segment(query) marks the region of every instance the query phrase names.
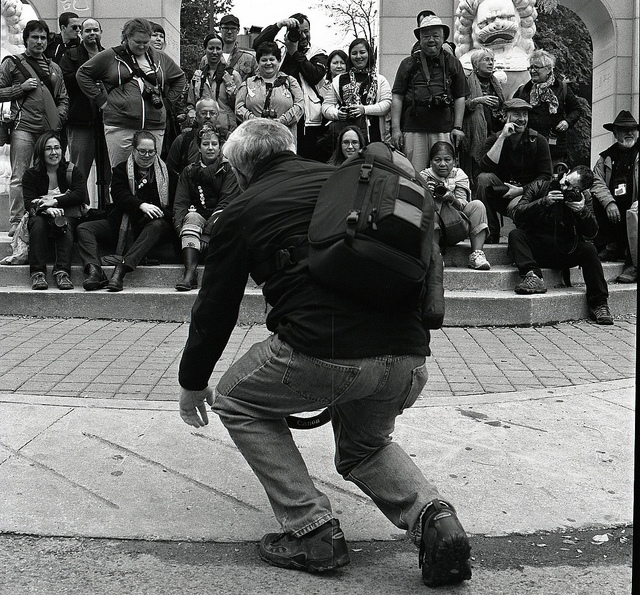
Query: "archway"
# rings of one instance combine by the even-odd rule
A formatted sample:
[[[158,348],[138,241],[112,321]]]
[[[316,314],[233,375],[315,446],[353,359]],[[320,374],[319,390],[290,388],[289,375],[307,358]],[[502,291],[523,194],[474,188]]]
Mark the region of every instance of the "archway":
[[[621,109],[630,110],[637,118],[640,106],[640,6],[636,0],[560,0],[560,3],[579,15],[587,27],[592,38],[593,46],[592,125],[591,159],[593,163],[599,153],[611,143],[611,137],[602,127],[603,123],[610,122]],[[416,25],[416,16],[424,7],[424,3],[417,0],[398,2],[394,0],[380,0],[380,70],[384,76],[393,82],[399,62],[407,55],[414,40],[412,32]],[[433,0],[429,7],[445,21],[452,28],[458,0]]]

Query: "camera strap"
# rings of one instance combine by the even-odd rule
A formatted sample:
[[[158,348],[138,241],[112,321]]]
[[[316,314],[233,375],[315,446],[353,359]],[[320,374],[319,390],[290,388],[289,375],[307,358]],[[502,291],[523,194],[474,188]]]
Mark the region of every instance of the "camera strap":
[[[149,52],[145,54],[150,65],[153,70],[153,73],[145,73],[136,62],[132,54],[122,47],[114,47],[113,49],[116,54],[130,69],[133,75],[146,81],[151,85],[155,87],[158,83],[158,78],[156,72],[156,66]]]

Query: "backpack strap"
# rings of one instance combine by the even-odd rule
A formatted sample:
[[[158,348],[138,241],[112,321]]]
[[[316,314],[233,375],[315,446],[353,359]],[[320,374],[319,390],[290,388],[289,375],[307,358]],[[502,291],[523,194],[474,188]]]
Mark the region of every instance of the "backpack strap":
[[[294,236],[283,242],[286,247],[274,249],[270,248],[260,252],[257,256],[258,263],[251,271],[251,276],[258,285],[262,284],[274,274],[281,270],[289,268],[300,263],[308,257],[309,253],[309,248],[307,236]]]
[[[346,241],[351,243],[355,237],[368,185],[371,178],[375,157],[372,152],[367,152],[364,161],[361,166],[356,193],[351,211],[348,213],[346,221],[347,225],[346,232],[347,236]]]
[[[69,162],[66,171],[66,180],[69,188],[71,187],[72,183],[72,175],[74,168],[74,164],[71,162]]]

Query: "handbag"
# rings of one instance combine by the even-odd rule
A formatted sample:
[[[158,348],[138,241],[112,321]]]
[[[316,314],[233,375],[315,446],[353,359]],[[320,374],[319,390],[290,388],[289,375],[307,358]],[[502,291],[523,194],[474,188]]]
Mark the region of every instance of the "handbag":
[[[470,226],[469,220],[465,214],[454,207],[448,202],[443,201],[440,209],[438,213],[440,224],[440,244],[443,246],[451,246],[455,245],[459,242],[468,237]]]
[[[6,120],[0,120],[0,146],[4,146],[6,144],[10,144],[12,130],[15,122],[12,120],[4,121]]]

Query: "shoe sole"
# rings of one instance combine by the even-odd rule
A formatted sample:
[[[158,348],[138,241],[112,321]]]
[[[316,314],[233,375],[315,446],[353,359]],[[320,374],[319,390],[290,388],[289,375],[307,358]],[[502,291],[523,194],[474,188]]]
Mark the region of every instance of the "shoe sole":
[[[470,563],[470,555],[471,547],[466,537],[462,536],[446,539],[440,542],[438,549],[435,554],[435,561],[431,564],[429,569],[423,564],[423,581],[425,585],[432,587],[450,584],[456,584],[471,579],[472,575]]]
[[[483,271],[490,270],[490,265],[482,265],[475,267],[471,265],[468,265],[468,269],[469,268],[473,270],[481,270]]]
[[[316,560],[312,561],[298,562],[294,559],[288,558],[273,558],[268,554],[259,549],[259,555],[262,560],[273,566],[286,569],[301,570],[313,573],[319,573],[333,570],[348,565],[350,562],[348,555],[346,556],[324,560]]]
[[[109,281],[103,281],[105,282],[87,284],[83,283],[83,289],[87,291],[93,291],[105,288],[107,286],[108,282]]]
[[[516,294],[523,295],[543,294],[547,292],[547,289],[529,290],[515,288],[514,291]]]

